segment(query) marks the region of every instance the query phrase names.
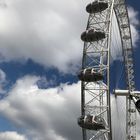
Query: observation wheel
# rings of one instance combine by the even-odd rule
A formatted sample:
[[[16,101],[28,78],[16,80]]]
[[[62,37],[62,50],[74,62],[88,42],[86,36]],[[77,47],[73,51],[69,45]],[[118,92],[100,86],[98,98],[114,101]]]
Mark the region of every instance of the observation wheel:
[[[82,65],[82,67],[77,77],[81,80],[81,115],[78,119],[78,124],[82,129],[82,134],[83,140],[113,140],[112,133],[111,105],[110,82],[110,57],[111,41],[112,37],[111,33],[112,27],[112,22],[113,12],[115,15],[117,20],[121,41],[123,60],[125,71],[126,90],[119,90],[115,89],[114,92],[117,96],[126,96],[126,129],[125,140],[136,140],[136,109],[140,112],[140,99],[139,92],[135,90],[134,74],[133,63],[133,56],[131,35],[130,26],[126,4],[125,0],[95,0],[86,6],[86,12],[89,13],[89,16],[86,29],[81,35],[81,39],[84,43]]]

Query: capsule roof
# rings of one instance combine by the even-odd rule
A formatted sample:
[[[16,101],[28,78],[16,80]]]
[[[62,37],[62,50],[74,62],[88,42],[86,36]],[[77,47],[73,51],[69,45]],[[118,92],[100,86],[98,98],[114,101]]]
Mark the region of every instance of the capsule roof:
[[[91,13],[96,13],[101,12],[108,8],[108,2],[106,2],[103,0],[97,0],[91,3],[86,6],[86,10],[87,12],[93,14]]]

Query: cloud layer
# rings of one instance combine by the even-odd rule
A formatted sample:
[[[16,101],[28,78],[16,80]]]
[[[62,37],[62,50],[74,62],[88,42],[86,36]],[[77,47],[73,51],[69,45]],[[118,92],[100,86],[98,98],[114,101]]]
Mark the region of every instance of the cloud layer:
[[[1,7],[0,12],[0,54],[1,61],[25,61],[29,58],[45,67],[55,67],[64,72],[72,73],[80,63],[82,54],[83,43],[80,39],[80,34],[85,28],[88,16],[84,9],[85,9],[85,2],[80,2],[77,0],[73,0],[69,1],[61,0],[58,3],[54,0],[29,0],[28,2],[24,0],[11,0],[7,1],[6,5]],[[41,78],[34,76],[26,76],[17,81],[9,93],[9,96],[0,101],[0,112],[12,122],[16,127],[25,129],[25,136],[18,134],[20,133],[20,128],[19,132],[6,132],[0,133],[0,139],[8,140],[13,138],[15,140],[27,140],[26,136],[35,140],[81,140],[81,131],[77,124],[76,118],[80,115],[80,82],[71,85],[65,84],[58,87],[45,89],[39,89],[35,83]],[[136,29],[138,24],[137,13],[133,8],[129,8],[129,12],[133,37],[133,44],[136,44],[138,37],[138,33]],[[1,80],[5,81],[6,77],[4,72],[0,70],[0,76]],[[118,135],[118,130],[116,134],[116,140]],[[116,52],[113,56],[117,56]],[[0,90],[4,89],[0,87]]]
[[[4,87],[7,83],[6,76],[5,72],[1,69],[0,70],[0,96],[5,95],[3,94],[7,92],[5,90]]]
[[[9,94],[10,95],[0,102],[0,112],[4,115],[16,125],[16,126],[20,128],[24,128],[26,132],[26,135],[31,137],[35,140],[68,140],[72,140],[70,139],[76,140],[80,139],[81,136],[80,129],[77,124],[77,117],[79,117],[80,113],[80,83],[71,85],[64,84],[59,87],[49,89],[45,90],[41,89],[38,89],[37,85],[35,84],[39,77],[35,77],[27,76],[22,79],[18,80]]]
[[[72,70],[80,59],[82,52],[82,43],[80,40],[79,34],[81,33],[81,27],[84,23],[85,28],[84,19],[80,18],[82,14],[82,7],[80,2],[72,0],[73,1],[68,2],[61,0],[57,4],[55,0],[50,1],[50,0],[45,1],[43,0],[39,1],[29,0],[27,3],[23,0],[18,1],[12,0],[9,2],[7,2],[7,8],[0,8],[0,20],[2,21],[0,25],[0,40],[1,44],[0,51],[2,56],[8,61],[13,60],[17,61],[22,59],[24,60],[31,59],[41,64],[46,67],[51,66],[58,68],[61,71],[67,71],[70,66]]]
[[[24,138],[28,137],[29,139],[36,140],[81,140],[81,130],[77,123],[77,118],[80,114],[80,82],[71,85],[65,84],[55,88],[41,89],[37,87],[36,83],[39,79],[39,77],[33,76],[26,76],[21,79],[17,80],[16,84],[15,84],[7,97],[0,101],[0,113],[4,115],[8,119],[18,128],[20,134],[20,128],[25,129]],[[121,99],[115,98],[112,94],[111,98],[112,110],[112,122],[113,140],[124,139],[125,137],[125,98]],[[138,126],[140,122],[138,118]],[[139,128],[137,128],[139,133]],[[139,134],[138,137],[139,139]],[[16,139],[19,140],[21,139]]]
[[[85,10],[85,5],[89,2],[80,2],[77,0],[72,0],[68,2],[64,0],[57,2],[54,0],[46,0],[48,1],[42,0],[38,1],[30,0],[27,2],[23,0],[17,1],[19,0],[11,0],[6,2],[6,6],[2,6],[0,10],[0,45],[1,61],[12,61],[10,60],[19,61],[26,61],[27,59],[31,59],[36,62],[46,67],[55,67],[64,72],[70,73],[75,70],[78,65],[80,65],[82,54],[83,43],[80,39],[80,35],[85,29],[87,21],[88,15]],[[129,7],[130,18],[134,45],[138,38],[138,34],[136,28],[138,23],[137,16],[137,12],[133,9]]]
[[[135,48],[136,46],[136,44],[139,39],[139,33],[137,27],[138,27],[140,23],[138,17],[139,12],[138,14],[138,12],[133,9],[135,8],[129,7],[128,6],[128,11],[130,22],[131,26],[130,24],[132,36],[132,41]]]
[[[12,131],[14,132],[9,132],[11,131],[7,132],[9,131],[5,132],[1,132],[0,135],[0,140],[27,140],[24,136],[20,135],[16,132]]]

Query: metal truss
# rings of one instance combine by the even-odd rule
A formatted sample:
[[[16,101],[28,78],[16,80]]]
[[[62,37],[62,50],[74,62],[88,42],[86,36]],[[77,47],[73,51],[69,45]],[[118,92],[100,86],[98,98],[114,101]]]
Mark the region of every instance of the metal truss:
[[[85,34],[89,32],[86,32],[93,29],[99,29],[105,33],[105,38],[99,39],[93,41],[85,40],[84,42],[83,55],[82,66],[82,70],[89,69],[93,69],[97,72],[99,72],[104,76],[103,80],[95,81],[89,81],[83,80],[81,83],[81,116],[85,116],[89,115],[99,117],[100,119],[102,118],[105,124],[105,129],[91,130],[93,129],[82,128],[83,140],[112,140],[111,116],[110,93],[110,58],[111,36],[111,26],[113,9],[114,9],[118,24],[122,45],[123,54],[124,60],[125,70],[127,85],[127,90],[129,90],[129,93],[135,90],[134,74],[133,65],[133,59],[132,44],[130,26],[127,9],[125,4],[125,0],[115,0],[115,4],[113,0],[103,0],[108,3],[108,8],[102,11],[89,13],[89,17]],[[129,95],[126,98],[126,140],[136,140],[136,109],[134,104]],[[98,2],[101,0],[97,0]]]
[[[83,128],[83,140],[112,140],[111,121],[111,116],[110,97],[110,93],[109,84],[110,86],[109,79],[109,69],[110,57],[109,59],[110,53],[110,47],[111,31],[110,33],[111,25],[111,21],[113,9],[113,1],[111,0],[106,0],[104,1],[108,3],[108,8],[102,12],[100,12],[89,14],[88,24],[87,25],[87,29],[85,30],[95,29],[99,29],[103,32],[105,33],[105,38],[97,41],[87,42],[84,43],[83,55],[82,68],[83,69],[93,68],[96,71],[98,71],[104,75],[104,80],[99,81],[95,82],[88,82],[82,81],[81,88],[81,114],[84,115],[90,114],[90,115],[98,117],[98,116],[104,120],[106,128],[103,130],[98,130],[96,131]]]
[[[126,5],[126,1],[124,0],[116,0],[114,6],[114,11],[115,11],[121,37],[122,47],[124,60],[126,79],[127,88],[129,91],[129,93],[134,91],[135,89],[134,72],[133,59],[132,42],[131,36],[130,25],[129,21],[127,8]],[[136,140],[136,108],[130,96],[127,96],[126,99],[126,140]]]

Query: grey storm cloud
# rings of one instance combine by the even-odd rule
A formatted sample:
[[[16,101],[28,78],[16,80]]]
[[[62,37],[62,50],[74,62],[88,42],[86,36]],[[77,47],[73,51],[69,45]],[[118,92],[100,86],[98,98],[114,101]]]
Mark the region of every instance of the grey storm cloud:
[[[85,1],[72,0],[70,1],[60,0],[59,2],[55,0],[39,0],[41,1],[33,0],[27,0],[29,1],[21,0],[13,0],[7,1],[2,0],[0,6],[1,4],[0,13],[0,22],[1,20],[0,29],[0,61],[13,61],[26,62],[26,60],[31,59],[45,67],[53,67],[57,68],[61,71],[67,73],[72,73],[80,65],[82,55],[83,43],[80,39],[80,35],[84,30],[86,26],[87,22],[88,14],[85,10],[85,7],[89,0]],[[133,8],[129,8],[130,14],[130,19],[132,24],[131,26],[133,34],[133,39],[134,45],[138,38],[138,34],[136,28],[138,20],[137,19],[137,12]],[[5,6],[3,6],[5,1]]]

